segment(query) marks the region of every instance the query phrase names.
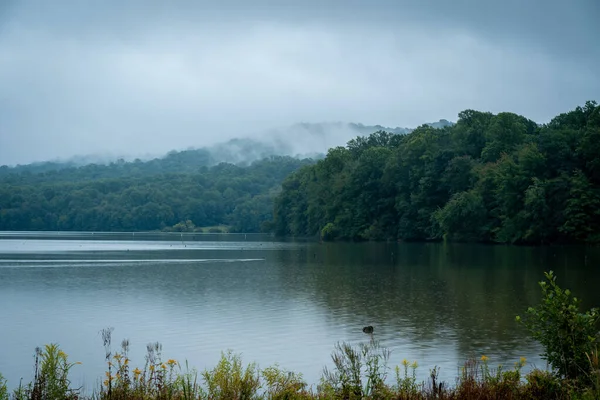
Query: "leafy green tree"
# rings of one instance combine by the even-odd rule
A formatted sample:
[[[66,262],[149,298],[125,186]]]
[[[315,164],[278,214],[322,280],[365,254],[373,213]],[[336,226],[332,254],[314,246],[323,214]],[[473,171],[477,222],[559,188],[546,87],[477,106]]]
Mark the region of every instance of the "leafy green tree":
[[[190,231],[196,227],[231,224],[244,231],[259,232],[264,221],[272,219],[272,200],[280,185],[287,175],[304,165],[312,164],[312,160],[301,160],[288,157],[274,157],[243,166],[223,164],[191,170],[186,163],[193,163],[193,152],[179,157],[175,151],[162,160],[119,162],[109,165],[93,165],[76,168],[72,167],[33,174],[28,170],[20,172],[10,168],[0,179],[0,230],[72,230],[95,231],[128,231],[170,229]],[[183,172],[170,171],[180,166]],[[248,219],[248,214],[258,216]]]
[[[453,130],[452,138],[456,149],[459,155],[467,155],[475,159],[480,159],[482,151],[486,145],[487,139],[485,134],[494,114],[487,112],[481,112],[473,110],[466,110],[458,114],[459,119]]]
[[[457,240],[492,241],[506,243],[548,243],[558,241],[600,241],[600,234],[596,219],[597,178],[600,150],[596,151],[597,136],[600,131],[600,108],[592,101],[584,106],[558,116],[547,125],[539,126],[527,118],[511,113],[490,114],[469,110],[460,113],[458,122],[453,126],[437,129],[430,126],[421,126],[408,134],[398,135],[381,132],[351,140],[346,147],[332,148],[324,159],[289,178],[275,200],[274,227],[278,234],[320,236],[325,226],[335,227],[335,237],[342,239],[382,239],[425,240],[445,238]],[[586,219],[592,222],[582,231]],[[574,175],[573,170],[581,170],[581,176]]]
[[[470,191],[461,192],[453,195],[443,208],[436,211],[433,215],[433,217],[440,227],[444,236],[455,240],[478,241],[485,239],[485,234],[484,230],[487,217],[487,212],[481,195],[475,190],[468,190]]]
[[[356,240],[437,240],[441,238],[511,243],[600,242],[600,107],[593,101],[560,115],[540,127],[525,117],[510,113],[495,114],[471,110],[461,111],[456,125],[440,124],[440,128],[424,125],[405,135],[381,131],[349,141],[347,146],[330,149],[325,158],[317,161],[274,156],[248,164],[214,163],[210,152],[192,150],[170,153],[162,159],[81,166],[57,163],[0,169],[0,230],[94,230],[125,231],[169,229],[182,221],[189,221],[197,227],[228,225],[231,231],[257,232],[269,229],[280,235],[320,237],[327,226],[336,228],[328,237]],[[238,143],[243,149],[255,151],[245,143]]]
[[[564,212],[565,216],[565,221],[560,230],[576,240],[583,241],[598,241],[600,238],[600,188],[594,186],[582,171],[576,171],[569,182],[571,186],[569,196],[567,200]]]
[[[481,157],[484,161],[493,162],[497,160],[504,154],[509,154],[518,146],[523,143],[526,137],[528,126],[528,121],[523,117],[510,113],[500,113],[492,118],[485,132],[486,140],[486,144],[481,153]]]

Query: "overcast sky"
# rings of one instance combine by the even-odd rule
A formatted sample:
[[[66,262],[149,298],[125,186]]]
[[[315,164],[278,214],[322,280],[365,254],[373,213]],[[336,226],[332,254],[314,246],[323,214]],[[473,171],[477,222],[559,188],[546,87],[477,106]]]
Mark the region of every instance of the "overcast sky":
[[[542,123],[591,99],[600,100],[600,0],[471,0],[389,0],[200,1],[108,0],[0,0],[0,166],[89,154],[139,155],[164,153],[169,150],[201,146],[299,122],[341,121],[409,127],[443,118],[455,121],[459,111],[469,108],[493,112],[514,111]]]

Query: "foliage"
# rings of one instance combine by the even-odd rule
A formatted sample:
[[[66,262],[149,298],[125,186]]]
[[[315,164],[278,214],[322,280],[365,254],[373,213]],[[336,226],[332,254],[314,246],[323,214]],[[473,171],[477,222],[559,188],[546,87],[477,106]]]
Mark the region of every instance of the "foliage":
[[[551,272],[545,273],[546,281],[539,282],[543,295],[541,304],[536,307],[530,307],[523,319],[517,317],[517,321],[522,321],[533,337],[543,345],[544,349],[543,356],[560,376],[573,380],[577,379],[589,382],[592,378],[594,372],[590,357],[594,352],[594,347],[600,337],[598,326],[600,315],[597,309],[593,309],[583,312],[579,310],[581,300],[572,296],[568,289],[561,289],[556,282],[556,276]]]
[[[198,232],[212,226],[227,226],[230,232],[274,232],[280,235],[321,237],[325,240],[436,240],[443,239],[511,243],[600,242],[600,105],[589,100],[584,106],[557,116],[546,125],[538,125],[525,117],[506,112],[497,114],[468,110],[462,111],[456,124],[423,125],[409,133],[392,133],[381,131],[353,139],[344,147],[331,148],[325,158],[317,162],[286,157],[270,157],[248,165],[214,164],[208,151],[195,150],[171,153],[162,159],[127,162],[122,160],[106,165],[90,164],[82,167],[50,163],[12,168],[0,167],[0,230],[138,231],[163,229],[169,231]]]
[[[331,240],[335,238],[337,234],[337,231],[334,224],[330,222],[325,225],[321,231],[321,239],[327,241]]]
[[[7,382],[6,380],[0,372],[0,400],[8,400],[9,398],[8,390],[7,386]]]
[[[57,344],[48,344],[42,349],[36,347],[35,356],[35,372],[34,381],[24,386],[20,385],[13,394],[14,399],[21,400],[70,399],[79,399],[79,390],[70,387],[69,373],[73,366],[80,362],[70,363],[68,357],[60,348]],[[6,387],[0,378],[0,399],[8,397],[6,393]]]
[[[397,135],[381,132],[350,141],[347,146],[330,149],[325,159],[296,171],[286,178],[274,204],[274,231],[280,235],[313,236],[325,239],[382,240],[434,240],[444,238],[458,240],[511,243],[600,242],[600,146],[600,106],[591,101],[572,111],[558,116],[546,125],[539,125],[521,116],[510,113],[492,114],[469,110],[460,113],[457,124],[436,129],[430,126],[422,126],[407,134]]]
[[[561,399],[568,398],[567,389],[557,376],[548,371],[535,369],[525,376],[526,382],[524,389],[526,399]]]
[[[307,385],[303,380],[301,374],[288,371],[282,370],[276,366],[270,366],[261,371],[262,377],[264,378],[267,388],[266,397],[272,400],[304,399],[308,399],[312,398],[311,394],[307,391]]]
[[[404,359],[402,362],[402,369],[399,365],[395,367],[396,381],[396,390],[409,396],[417,396],[420,391],[420,386],[417,382],[416,377],[416,370],[418,367],[418,363],[414,360],[411,364],[408,360]]]
[[[103,330],[103,338],[110,356],[106,377],[99,391],[89,397],[68,387],[68,374],[70,367],[57,375],[62,377],[67,386],[57,391],[35,391],[31,389],[38,384],[38,376],[35,382],[17,390],[9,397],[0,375],[0,399],[36,400],[49,399],[128,400],[179,400],[254,399],[285,400],[336,399],[405,399],[409,400],[506,399],[524,400],[543,399],[598,399],[597,380],[584,387],[573,387],[569,381],[549,372],[535,369],[524,376],[521,371],[527,361],[523,357],[510,369],[504,369],[501,365],[493,368],[486,356],[465,362],[454,386],[449,386],[437,378],[439,368],[433,368],[428,382],[417,382],[416,376],[417,362],[404,360],[396,369],[396,382],[393,386],[387,381],[389,352],[373,341],[354,347],[344,343],[337,345],[332,355],[335,367],[332,371],[325,369],[320,384],[316,390],[308,388],[301,375],[280,369],[277,365],[261,370],[253,363],[244,368],[240,356],[230,352],[224,353],[216,367],[202,373],[204,384],[199,384],[197,372],[186,365],[185,369],[175,360],[161,361],[161,346],[157,343],[148,344],[145,368],[133,368],[127,355],[129,343],[126,339],[121,343],[121,350],[113,353],[110,349],[110,330]],[[600,371],[598,367],[598,352],[594,350],[587,355],[596,380]],[[51,354],[66,361],[66,356],[58,356],[58,346],[50,345],[44,354]],[[40,355],[36,362],[44,363]]]
[[[245,368],[242,366],[241,357],[230,352],[222,353],[221,358],[216,367],[212,370],[207,370],[202,373],[204,379],[207,387],[207,391],[209,399],[223,399],[221,400],[235,399],[244,400],[257,398],[260,385],[260,374],[256,364],[252,363]]]
[[[158,343],[151,343],[147,345],[146,361],[143,368],[132,368],[128,354],[129,350],[129,342],[126,338],[121,344],[121,350],[113,353],[111,348],[112,336],[112,327],[101,331],[105,349],[107,370],[98,394],[98,400],[153,399],[195,399],[200,397],[203,392],[197,381],[197,374],[195,370],[191,370],[186,366],[185,371],[175,359],[168,359],[165,363],[162,359],[162,346]]]
[[[392,390],[385,384],[389,368],[387,364],[390,353],[387,349],[383,348],[376,342],[371,342],[367,344],[362,343],[357,349],[346,343],[337,344],[333,353],[332,358],[335,368],[334,370],[324,369],[323,376],[321,380],[320,389],[327,398],[360,399],[365,398],[386,398],[390,396]]]
[[[590,398],[596,399],[600,398],[600,353],[597,346],[595,349],[585,354],[588,358],[590,369],[590,375],[589,379],[591,383],[590,387],[586,389],[584,393]]]
[[[33,174],[28,171],[0,174],[0,230],[119,231],[165,230],[180,232],[202,232],[202,227],[229,226],[229,232],[260,232],[262,223],[272,220],[273,200],[280,184],[287,175],[304,165],[310,164],[312,160],[301,160],[289,157],[273,157],[245,165],[220,164],[210,167],[204,166],[190,169],[188,163],[194,161],[184,157],[175,164],[172,156],[163,160],[161,164],[156,161],[111,164],[107,166],[97,165],[46,171]]]

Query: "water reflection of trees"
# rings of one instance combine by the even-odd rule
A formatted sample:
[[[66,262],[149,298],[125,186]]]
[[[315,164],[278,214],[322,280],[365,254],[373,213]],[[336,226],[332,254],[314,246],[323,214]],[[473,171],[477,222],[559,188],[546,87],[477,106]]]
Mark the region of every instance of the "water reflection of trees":
[[[467,354],[473,349],[491,346],[498,351],[513,349],[523,343],[524,332],[515,322],[515,316],[540,299],[538,284],[544,270],[553,269],[558,275],[562,285],[568,287],[585,300],[585,306],[600,304],[600,295],[589,282],[599,281],[600,273],[594,266],[600,262],[600,249],[577,247],[519,247],[458,244],[424,244],[370,243],[362,244],[336,243],[332,244],[315,244],[299,251],[279,253],[279,259],[287,268],[281,268],[282,281],[294,280],[307,287],[294,286],[297,294],[311,291],[314,301],[330,309],[331,316],[341,325],[359,325],[364,321],[375,321],[389,330],[398,329],[397,335],[410,336],[415,340],[438,340],[442,337],[456,342],[460,353]]]
[[[468,245],[374,243],[356,244],[343,243],[315,244],[277,247],[257,245],[240,249],[141,253],[133,252],[119,254],[124,258],[170,258],[205,259],[224,258],[236,259],[263,258],[258,262],[205,263],[199,262],[169,263],[158,260],[140,264],[109,264],[102,266],[15,269],[5,268],[0,271],[0,289],[36,293],[51,288],[76,299],[98,300],[107,307],[134,304],[136,310],[149,308],[196,310],[200,307],[236,309],[236,304],[252,304],[252,310],[266,314],[287,308],[286,304],[306,304],[306,312],[314,312],[325,317],[332,326],[356,326],[358,333],[363,325],[374,324],[377,331],[411,340],[432,341],[446,340],[457,344],[459,353],[467,354],[474,348],[493,346],[499,350],[519,347],[524,335],[514,321],[514,316],[539,300],[538,282],[544,270],[555,269],[560,283],[584,299],[584,306],[600,305],[600,295],[592,283],[599,281],[600,248],[550,247],[544,248]],[[118,258],[116,254],[101,253],[84,255],[90,259]]]

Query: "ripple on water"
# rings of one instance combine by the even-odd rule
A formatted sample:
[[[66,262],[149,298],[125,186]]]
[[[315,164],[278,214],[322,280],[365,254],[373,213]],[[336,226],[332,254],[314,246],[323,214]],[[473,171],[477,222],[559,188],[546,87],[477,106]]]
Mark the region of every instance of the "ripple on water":
[[[332,366],[330,355],[336,343],[344,341],[354,344],[368,342],[372,336],[362,333],[362,326],[374,325],[373,338],[392,351],[390,365],[399,364],[404,358],[419,361],[418,378],[425,379],[433,365],[441,366],[441,377],[453,383],[457,368],[469,357],[489,356],[491,361],[511,364],[522,355],[541,366],[538,346],[524,339],[524,333],[514,327],[514,315],[538,298],[537,281],[543,266],[481,265],[482,256],[469,261],[474,248],[398,245],[398,262],[391,263],[384,253],[386,244],[344,245],[231,242],[180,243],[144,240],[127,242],[78,240],[18,243],[0,239],[0,318],[10,329],[0,331],[4,344],[0,370],[13,384],[32,373],[33,348],[55,340],[77,361],[83,361],[81,379],[92,383],[104,370],[104,356],[99,330],[113,326],[115,349],[123,338],[130,339],[133,365],[143,365],[146,343],[161,341],[164,356],[186,361],[201,370],[215,365],[224,349],[242,353],[245,362],[256,361],[263,367],[277,362],[283,367],[303,373],[310,383],[317,383],[324,365]],[[579,282],[593,282],[597,272],[577,270],[564,275],[577,277],[568,284],[572,287]],[[594,299],[598,295],[582,284],[576,288],[582,297]],[[528,249],[518,249],[506,256],[515,263],[526,258],[520,253]],[[460,254],[460,264],[451,258]]]

